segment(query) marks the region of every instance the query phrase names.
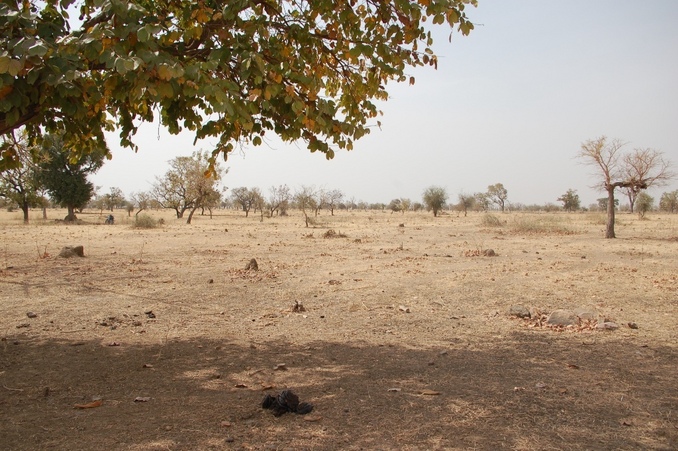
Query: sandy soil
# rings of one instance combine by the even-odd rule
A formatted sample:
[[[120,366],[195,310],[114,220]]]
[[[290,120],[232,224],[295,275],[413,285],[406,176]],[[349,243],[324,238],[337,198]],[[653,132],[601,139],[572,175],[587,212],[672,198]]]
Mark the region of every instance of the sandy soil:
[[[197,215],[190,226],[162,211],[150,214],[167,222],[157,229],[135,229],[124,212],[116,212],[116,225],[103,225],[104,217],[94,213],[81,215],[82,225],[36,220],[24,227],[17,213],[0,212],[0,449],[90,450],[285,449],[303,450],[546,449],[675,450],[678,440],[678,216],[652,214],[647,221],[621,214],[615,240],[603,240],[603,217],[595,214],[495,214],[501,225],[488,227],[487,217],[379,212],[342,212],[318,216],[318,226],[306,229],[298,211],[288,217],[267,219],[220,211],[212,218]],[[546,314],[554,310],[586,307],[620,326],[616,331],[582,327],[558,330],[507,314],[516,303]],[[262,398],[288,388],[316,407],[308,416],[288,413],[278,417],[260,407]],[[85,258],[59,258],[59,251],[66,245],[84,245]],[[243,270],[252,257],[258,261],[259,271]],[[476,255],[493,248],[497,257]],[[50,218],[63,217],[62,212],[50,211]]]

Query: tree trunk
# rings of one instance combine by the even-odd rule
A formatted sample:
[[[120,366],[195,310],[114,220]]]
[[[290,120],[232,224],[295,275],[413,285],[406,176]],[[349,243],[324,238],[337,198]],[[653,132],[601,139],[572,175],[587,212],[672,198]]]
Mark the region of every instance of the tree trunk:
[[[42,208],[43,218],[45,221],[47,218],[47,211],[46,207],[43,206]]]
[[[65,216],[65,221],[67,221],[71,222],[77,220],[77,218],[75,214],[75,210],[73,206],[72,205],[68,205],[67,207],[68,213],[66,217]]]
[[[28,203],[25,199],[21,204],[21,208],[23,212],[23,223],[28,225],[29,221],[29,207]]]
[[[629,205],[630,209],[629,213],[632,214],[634,213],[634,207],[636,195],[636,193],[634,193],[633,189],[629,188],[626,193],[629,201]]]
[[[615,208],[614,187],[610,185],[607,189],[608,194],[607,209],[607,213],[606,234],[605,238],[616,238],[614,229],[615,221]]]
[[[187,224],[191,224],[191,221],[194,214],[198,207],[196,206],[191,210],[187,220]]]

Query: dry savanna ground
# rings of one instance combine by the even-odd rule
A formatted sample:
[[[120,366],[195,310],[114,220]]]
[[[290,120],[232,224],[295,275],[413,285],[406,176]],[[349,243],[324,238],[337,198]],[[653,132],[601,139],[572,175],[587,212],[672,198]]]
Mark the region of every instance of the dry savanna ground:
[[[135,229],[124,212],[116,212],[116,225],[103,225],[104,216],[91,212],[80,215],[82,224],[68,226],[53,219],[65,216],[63,211],[50,211],[47,222],[36,211],[30,225],[22,225],[18,213],[0,212],[0,449],[118,450],[260,449],[367,450],[515,449],[530,450],[678,450],[678,216],[654,214],[645,220],[620,214],[616,240],[603,240],[604,218],[597,214],[506,214],[433,217],[425,213],[355,212],[321,213],[314,228],[305,228],[300,213],[263,220],[232,211],[195,217],[191,226],[165,212],[149,212],[166,223],[155,229]],[[278,417],[260,407],[263,397],[289,388],[316,408],[307,416],[288,413]],[[542,321],[552,310],[581,308],[596,312],[594,320],[573,328],[551,328]],[[83,245],[85,257],[59,258],[59,250],[68,245]],[[532,319],[511,318],[508,311],[516,304],[532,309]],[[619,325],[615,330],[596,329],[605,319]],[[259,271],[244,269],[252,257],[258,261]],[[481,255],[490,248],[497,256]]]

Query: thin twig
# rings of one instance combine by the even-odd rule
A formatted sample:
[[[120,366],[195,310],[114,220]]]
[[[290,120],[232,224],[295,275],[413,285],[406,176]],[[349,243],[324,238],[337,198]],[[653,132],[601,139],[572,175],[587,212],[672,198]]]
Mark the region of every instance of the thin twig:
[[[3,388],[4,388],[10,391],[15,391],[22,392],[25,390],[21,389],[8,387],[7,386],[3,384]]]

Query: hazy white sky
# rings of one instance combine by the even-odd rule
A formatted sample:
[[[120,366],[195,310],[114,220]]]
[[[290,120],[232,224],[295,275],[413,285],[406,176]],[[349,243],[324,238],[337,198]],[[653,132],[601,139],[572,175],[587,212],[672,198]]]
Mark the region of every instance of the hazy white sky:
[[[419,201],[424,190],[433,184],[446,187],[451,202],[456,202],[458,193],[485,192],[489,184],[504,183],[511,201],[527,204],[554,202],[570,187],[577,190],[585,207],[603,195],[590,188],[596,181],[591,169],[574,159],[583,141],[603,135],[628,142],[627,149],[650,147],[663,151],[678,170],[678,1],[674,0],[479,0],[479,6],[468,11],[477,28],[468,37],[455,34],[449,44],[447,26],[434,28],[439,65],[437,71],[430,68],[412,71],[417,84],[389,84],[391,99],[383,104],[382,127],[357,142],[352,152],[340,152],[329,162],[320,154],[311,154],[302,144],[285,144],[275,141],[230,155],[225,187],[258,186],[266,195],[271,185],[286,184],[293,188],[305,185],[341,190],[351,199],[386,203],[399,196]],[[114,185],[126,193],[148,190],[156,177],[165,173],[169,159],[201,149],[210,150],[210,141],[198,142],[194,149],[191,133],[174,136],[152,124],[143,127],[137,136],[140,152],[120,148],[115,135],[109,137],[113,158],[91,179],[105,194]],[[649,190],[658,202],[661,192],[678,189],[677,179],[670,186]]]

